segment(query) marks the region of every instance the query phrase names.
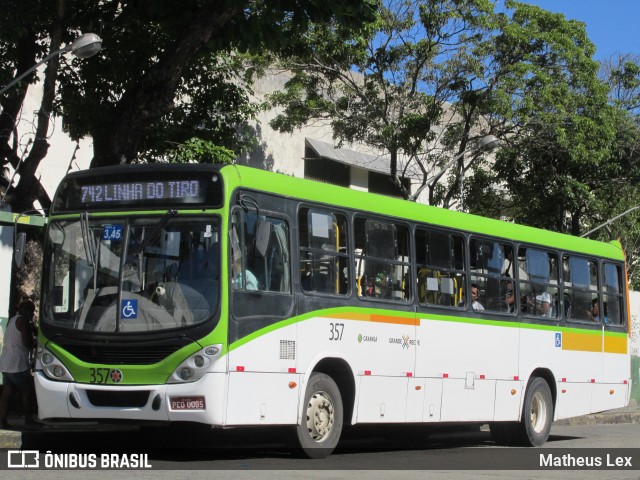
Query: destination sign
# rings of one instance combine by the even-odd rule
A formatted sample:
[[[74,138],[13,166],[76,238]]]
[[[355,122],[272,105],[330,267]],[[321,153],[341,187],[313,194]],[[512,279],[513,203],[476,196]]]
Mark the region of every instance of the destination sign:
[[[142,165],[138,166],[123,166],[109,167],[72,173],[63,179],[53,200],[52,213],[75,211],[108,210],[124,210],[146,208],[217,208],[222,205],[223,182],[218,167],[209,165]]]
[[[107,202],[129,202],[155,200],[169,200],[180,199],[183,203],[197,202],[201,201],[201,188],[199,180],[181,180],[179,181],[143,181],[128,183],[110,183],[81,186],[81,194],[80,203],[87,205],[97,204]]]

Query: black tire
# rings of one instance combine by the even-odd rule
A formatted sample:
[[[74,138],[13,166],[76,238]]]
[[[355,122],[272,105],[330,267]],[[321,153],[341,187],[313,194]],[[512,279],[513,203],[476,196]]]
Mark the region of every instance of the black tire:
[[[297,442],[301,453],[305,456],[311,458],[324,458],[331,454],[338,444],[343,426],[343,406],[340,391],[332,378],[325,374],[319,373],[312,373],[308,383],[305,392],[301,424],[296,427]]]
[[[553,413],[554,411],[552,393],[548,384],[542,377],[534,377],[530,381],[526,391],[521,420],[521,443],[526,446],[541,446],[548,440],[553,419]]]

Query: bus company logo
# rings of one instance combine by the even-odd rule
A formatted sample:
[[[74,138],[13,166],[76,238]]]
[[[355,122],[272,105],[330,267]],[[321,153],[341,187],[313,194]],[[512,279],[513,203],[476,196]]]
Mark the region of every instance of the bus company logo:
[[[377,336],[372,336],[359,334],[358,337],[358,343],[367,343],[365,342],[377,343]]]
[[[111,371],[110,376],[113,383],[120,383],[123,377],[121,370],[117,369],[115,369]]]
[[[402,337],[398,337],[394,338],[394,337],[389,338],[389,344],[397,344],[401,346],[403,350],[408,349],[412,346],[419,346],[421,340],[411,339],[409,335],[403,335]]]
[[[7,454],[8,457],[7,468],[40,468],[40,452],[37,450],[8,450]]]

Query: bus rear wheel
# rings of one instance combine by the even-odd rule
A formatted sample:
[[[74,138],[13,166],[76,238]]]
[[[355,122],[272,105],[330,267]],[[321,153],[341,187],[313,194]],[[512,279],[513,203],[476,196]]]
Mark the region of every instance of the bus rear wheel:
[[[521,423],[521,439],[523,444],[527,446],[541,446],[546,442],[549,436],[553,418],[553,401],[550,388],[545,379],[539,377],[534,377],[530,382],[526,392]]]
[[[343,407],[340,392],[332,378],[325,374],[314,372],[311,376],[306,388],[304,400],[304,410],[300,424],[296,428],[297,442],[303,454],[310,458],[323,458],[331,454],[336,447],[340,438],[343,424]]]
[[[522,416],[520,422],[496,422],[489,425],[492,437],[496,443],[504,445],[537,446],[541,446],[547,441],[550,431],[553,418],[553,401],[551,391],[546,381],[540,377],[533,377],[530,382],[525,394]]]

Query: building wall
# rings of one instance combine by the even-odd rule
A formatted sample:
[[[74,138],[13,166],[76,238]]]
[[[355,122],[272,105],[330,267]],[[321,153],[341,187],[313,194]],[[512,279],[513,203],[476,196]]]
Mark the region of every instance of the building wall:
[[[13,233],[14,229],[13,225],[0,223],[0,268],[5,272],[10,272],[13,264]],[[11,275],[4,274],[0,276],[0,351],[2,350],[4,333],[8,320],[11,315],[9,311],[10,299]],[[2,383],[2,376],[0,371],[0,383]]]
[[[85,138],[78,143],[79,148],[76,152],[76,142],[73,142],[63,130],[63,123],[61,118],[51,117],[47,139],[50,145],[47,155],[39,165],[36,175],[40,180],[44,188],[52,198],[58,185],[68,170],[74,171],[88,168],[93,155],[93,142],[91,138]],[[24,144],[33,138],[33,133],[37,120],[37,111],[40,105],[42,96],[42,88],[40,83],[29,87],[24,105],[18,125],[18,140]]]

